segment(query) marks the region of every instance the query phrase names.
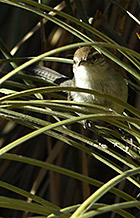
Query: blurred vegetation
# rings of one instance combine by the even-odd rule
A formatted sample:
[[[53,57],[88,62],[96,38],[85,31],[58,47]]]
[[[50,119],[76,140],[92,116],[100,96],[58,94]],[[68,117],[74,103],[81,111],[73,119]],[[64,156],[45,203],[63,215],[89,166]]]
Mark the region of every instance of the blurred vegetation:
[[[139,0],[97,0],[93,1],[89,0],[67,0],[63,1],[53,0],[36,1],[26,0],[13,0],[9,1],[0,0],[0,10],[1,14],[0,25],[1,29],[0,34],[0,85],[0,167],[0,217],[7,217],[79,217],[92,217],[96,216],[105,218],[132,217],[140,217],[139,181],[140,163],[140,90],[139,86],[140,82],[139,70],[140,48],[140,4]],[[70,102],[62,91],[82,91],[76,88],[64,88],[51,85],[46,81],[24,74],[24,68],[35,63],[46,66],[72,78],[72,56],[78,46],[90,43],[112,60],[112,65],[116,62],[124,74],[129,86],[129,93],[128,104],[121,102],[125,107],[125,113],[121,115],[111,113],[107,116],[103,107],[101,114],[87,114],[82,110],[83,115],[78,116],[73,112],[79,109],[70,106],[75,103]],[[83,129],[82,120],[93,120],[92,128]],[[100,125],[93,121],[104,120],[109,125]],[[97,189],[105,184],[100,191]],[[73,212],[79,207],[78,213]]]

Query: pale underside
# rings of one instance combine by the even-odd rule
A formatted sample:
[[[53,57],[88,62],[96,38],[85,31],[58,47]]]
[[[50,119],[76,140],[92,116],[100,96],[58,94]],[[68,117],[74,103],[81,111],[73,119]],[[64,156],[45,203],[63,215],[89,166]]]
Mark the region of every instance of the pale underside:
[[[114,97],[118,98],[123,101],[127,102],[128,93],[128,89],[125,81],[121,74],[117,71],[112,68],[108,63],[98,66],[92,64],[86,63],[84,63],[79,66],[73,69],[74,73],[74,82],[73,86],[75,86],[81,88],[85,88],[100,92],[100,93],[107,94]],[[109,108],[116,112],[121,113],[122,113],[124,109],[125,108],[114,102],[98,96],[90,94],[84,93],[75,92],[71,92],[71,95],[74,101],[88,103],[95,104],[108,107]],[[97,112],[98,111],[93,109],[92,108],[93,112]]]

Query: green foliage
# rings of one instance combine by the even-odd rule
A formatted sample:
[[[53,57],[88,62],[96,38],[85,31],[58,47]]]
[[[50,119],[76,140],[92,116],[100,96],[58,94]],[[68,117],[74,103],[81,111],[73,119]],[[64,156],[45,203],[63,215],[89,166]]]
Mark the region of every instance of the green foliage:
[[[121,35],[117,28],[113,30],[110,15],[111,11],[106,12],[106,23],[102,22],[97,29],[93,26],[88,24],[87,12],[82,1],[62,1],[54,8],[58,1],[46,1],[42,4],[31,0],[0,0],[2,9],[1,22],[1,36],[0,45],[1,53],[0,82],[1,86],[0,91],[1,95],[0,100],[0,143],[1,147],[0,151],[1,167],[0,173],[1,177],[0,185],[1,189],[0,204],[0,214],[5,217],[73,217],[94,217],[102,213],[102,217],[134,217],[140,207],[140,201],[136,198],[140,185],[138,175],[140,171],[139,163],[140,159],[140,112],[138,108],[140,90],[139,86],[140,78],[138,71],[140,67],[139,61],[140,57],[139,53],[134,50],[134,45],[127,39]],[[68,57],[78,46],[90,45],[97,49],[127,72],[128,76],[126,78],[130,91],[128,104],[118,99],[95,91],[73,87],[58,87],[43,80],[25,74],[24,69],[32,64],[37,63],[45,65],[71,77],[72,65],[73,61]],[[120,115],[102,106],[70,101],[66,99],[65,92],[72,91],[90,93],[115,102],[125,108],[124,114]],[[121,5],[115,1],[103,1],[107,10],[111,5],[116,14],[116,23],[120,12],[122,21],[129,18],[128,27],[133,24],[137,27],[139,23],[137,18],[127,10],[128,4]],[[100,109],[101,113],[94,114],[76,106]],[[83,123],[85,121],[92,121],[92,128],[83,129]],[[130,38],[136,31],[131,32],[123,27],[124,34]],[[98,121],[104,121],[100,125]],[[139,5],[136,1],[135,7]],[[134,97],[138,102],[133,101]],[[82,114],[77,117],[77,113]]]

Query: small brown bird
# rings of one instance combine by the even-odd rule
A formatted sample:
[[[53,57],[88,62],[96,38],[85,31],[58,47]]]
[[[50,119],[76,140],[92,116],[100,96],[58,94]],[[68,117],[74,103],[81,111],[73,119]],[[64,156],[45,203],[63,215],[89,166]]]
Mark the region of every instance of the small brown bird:
[[[87,46],[80,48],[76,50],[73,60],[74,60],[73,69],[74,76],[73,81],[73,86],[77,87],[90,89],[105,94],[115,97],[125,102],[127,102],[128,94],[128,88],[126,83],[123,77],[120,73],[120,72],[114,69],[109,63],[103,55],[97,51],[93,48],[93,47]],[[98,96],[86,93],[72,92],[71,94],[74,101],[95,104],[103,106],[106,106],[111,109],[119,113],[123,112],[124,108],[118,104],[114,102]]]
[[[112,67],[103,55],[90,46],[86,46],[80,48],[76,50],[73,60],[74,62],[73,66],[73,70],[74,76],[72,80],[65,76],[60,74],[55,71],[45,67],[37,66],[32,68],[28,68],[28,73],[31,73],[50,82],[53,82],[60,85],[67,86],[72,86],[82,88],[89,89],[118,98],[123,101],[127,103],[128,93],[128,88],[126,83],[123,77],[120,72]],[[77,102],[81,102],[100,105],[105,106],[119,113],[123,112],[124,108],[118,104],[110,100],[91,94],[79,92],[71,92],[70,94],[73,100]],[[92,111],[97,113],[97,110],[92,109]],[[91,111],[91,108],[86,109]]]

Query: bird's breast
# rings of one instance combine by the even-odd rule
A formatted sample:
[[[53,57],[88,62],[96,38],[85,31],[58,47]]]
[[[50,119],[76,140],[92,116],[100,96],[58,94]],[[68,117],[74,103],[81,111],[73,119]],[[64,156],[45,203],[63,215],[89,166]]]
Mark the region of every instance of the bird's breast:
[[[81,65],[78,67],[74,68],[74,86],[82,88],[89,89],[105,94],[110,95],[126,102],[127,100],[127,92],[128,92],[126,83],[125,83],[124,79],[119,72],[116,71],[109,65],[108,64],[100,66],[85,64],[86,65]],[[104,106],[106,106],[113,109],[118,112],[122,112],[123,108],[114,102],[98,96],[96,95],[84,93],[74,92],[72,92],[72,97],[75,101],[96,104]]]

